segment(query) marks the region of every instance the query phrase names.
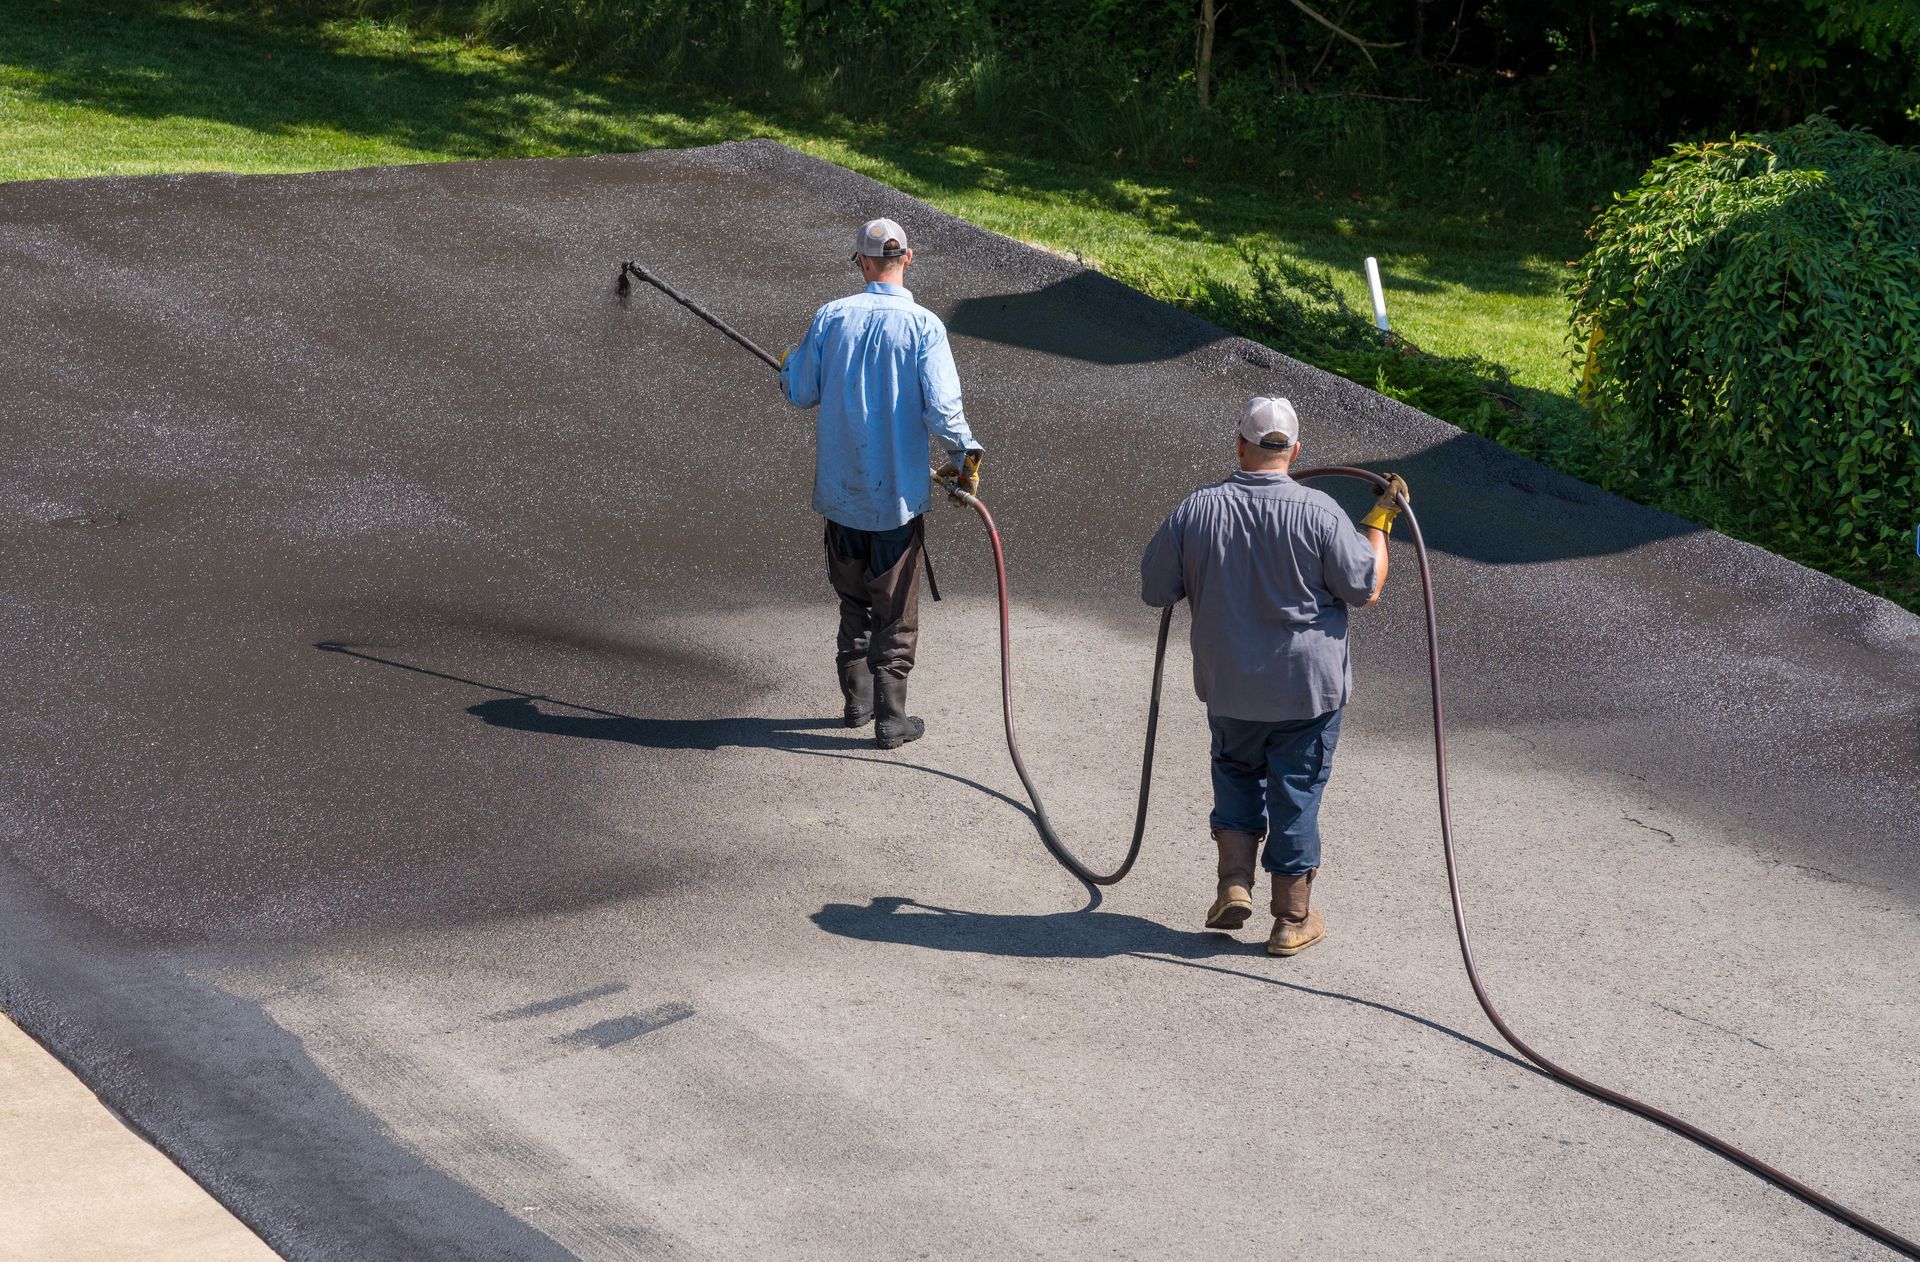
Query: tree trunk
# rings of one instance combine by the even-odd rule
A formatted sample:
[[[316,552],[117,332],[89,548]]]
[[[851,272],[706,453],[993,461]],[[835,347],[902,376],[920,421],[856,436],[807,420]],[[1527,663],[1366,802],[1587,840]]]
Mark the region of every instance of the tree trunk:
[[[1214,0],[1201,0],[1201,12],[1198,36],[1198,48],[1196,60],[1196,75],[1199,106],[1203,112],[1210,107],[1211,65],[1218,12]]]

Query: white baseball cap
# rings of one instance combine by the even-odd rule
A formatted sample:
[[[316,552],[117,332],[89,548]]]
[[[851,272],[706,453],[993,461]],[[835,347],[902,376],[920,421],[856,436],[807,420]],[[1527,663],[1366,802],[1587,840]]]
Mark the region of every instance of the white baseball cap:
[[[896,258],[902,256],[908,248],[906,235],[903,228],[895,221],[884,217],[867,222],[861,229],[855,254],[856,259],[862,255],[877,258]]]
[[[1244,417],[1237,430],[1239,436],[1250,444],[1271,450],[1286,450],[1298,442],[1299,426],[1298,417],[1290,401],[1285,398],[1255,397],[1249,400]]]

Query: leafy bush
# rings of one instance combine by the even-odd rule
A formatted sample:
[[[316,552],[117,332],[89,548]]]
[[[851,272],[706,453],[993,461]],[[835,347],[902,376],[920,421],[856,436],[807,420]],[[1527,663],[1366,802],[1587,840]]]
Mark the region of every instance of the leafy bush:
[[[1920,589],[1913,539],[1920,489],[1920,154],[1818,117],[1779,133],[1676,147],[1598,220],[1572,286],[1574,340],[1589,353],[1585,388],[1605,436],[1616,443],[1616,479],[1637,481],[1674,510],[1828,570],[1911,599]]]

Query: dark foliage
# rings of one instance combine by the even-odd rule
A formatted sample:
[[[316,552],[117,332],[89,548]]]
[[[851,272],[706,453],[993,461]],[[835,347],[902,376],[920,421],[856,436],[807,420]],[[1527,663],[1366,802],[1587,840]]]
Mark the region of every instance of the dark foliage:
[[[415,0],[286,0],[295,8],[389,16],[519,46],[559,64],[713,89],[778,105],[896,118],[940,137],[1016,145],[1069,158],[1269,175],[1311,164],[1332,187],[1390,167],[1403,188],[1493,188],[1495,201],[1522,213],[1595,200],[1630,181],[1645,159],[1674,138],[1781,125],[1821,109],[1894,140],[1920,140],[1920,0],[1453,0],[1297,0],[1219,5],[1200,94],[1203,0]]]
[[[1573,334],[1589,350],[1588,391],[1624,473],[1643,480],[1685,513],[1839,574],[1920,585],[1913,552],[1920,483],[1920,154],[1819,117],[1783,132],[1677,147],[1601,218],[1575,282]]]

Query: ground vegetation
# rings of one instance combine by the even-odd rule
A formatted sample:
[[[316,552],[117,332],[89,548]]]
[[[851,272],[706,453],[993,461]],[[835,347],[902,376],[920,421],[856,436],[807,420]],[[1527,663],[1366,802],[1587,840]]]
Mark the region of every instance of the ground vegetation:
[[[1697,500],[1612,468],[1576,387],[1583,346],[1568,342],[1566,286],[1588,225],[1675,136],[1720,134],[1820,111],[1900,140],[1920,127],[1917,25],[1906,0],[1783,0],[1715,7],[1656,0],[1549,0],[1523,7],[1478,0],[1227,5],[1167,0],[953,0],[908,6],[893,0],[272,0],[22,0],[0,32],[0,179],[204,169],[267,171],[626,150],[764,135],[865,173],[987,227],[1078,259],[1145,291],[1558,466],[1660,505],[1698,513]],[[1383,341],[1371,328],[1359,262],[1380,257],[1397,337]],[[1903,576],[1856,576],[1856,581],[1920,605]],[[1816,554],[1769,535],[1769,544],[1808,561]]]
[[[1920,589],[1915,537],[1920,506],[1920,154],[1820,117],[1785,131],[1677,147],[1602,216],[1575,280],[1573,329],[1588,349],[1584,394],[1591,400],[1610,472],[1702,520],[1804,558],[1844,576]]]

